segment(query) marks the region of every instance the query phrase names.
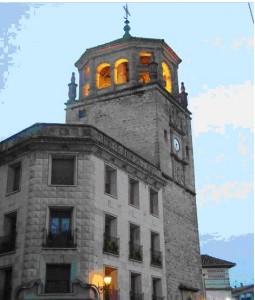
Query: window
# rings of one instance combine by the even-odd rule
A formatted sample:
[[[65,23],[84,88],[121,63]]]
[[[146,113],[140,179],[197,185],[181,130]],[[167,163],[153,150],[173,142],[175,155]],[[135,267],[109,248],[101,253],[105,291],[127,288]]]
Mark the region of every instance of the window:
[[[45,293],[70,293],[70,277],[71,271],[70,273],[71,265],[69,264],[47,264],[46,267],[46,276],[45,289]]]
[[[162,266],[162,256],[160,250],[160,237],[158,233],[152,232],[151,233],[151,264],[157,266]]]
[[[140,55],[140,64],[142,65],[146,65],[144,66],[148,65],[151,61],[151,53],[147,52],[141,52]]]
[[[104,269],[104,277],[111,277],[111,282],[109,286],[108,287],[107,291],[105,291],[104,300],[115,300],[119,299],[118,296],[118,271],[117,269],[110,266],[105,266]],[[98,283],[99,282],[95,283],[98,284]],[[108,295],[108,299],[107,297]]]
[[[105,193],[106,193],[115,197],[117,197],[117,170],[107,165],[105,165]]]
[[[6,300],[10,300],[11,299],[12,287],[12,269],[13,268],[10,267],[6,268],[0,269],[0,299]]]
[[[145,72],[140,72],[140,76],[139,81],[141,83],[146,83],[150,82],[150,78],[148,70],[147,72],[143,71]]]
[[[185,147],[186,151],[186,157],[188,161],[189,158],[189,147],[187,146]]]
[[[84,73],[86,81],[88,78],[89,80],[90,73],[90,69],[88,65],[86,65],[84,69]]]
[[[172,88],[171,77],[170,70],[168,66],[164,61],[162,64],[162,73],[163,79],[165,82],[165,89],[170,93],[172,92]]]
[[[157,278],[152,278],[152,300],[161,300],[163,299],[162,294],[162,288],[161,279]]]
[[[0,236],[0,253],[5,253],[16,250],[15,249],[16,233],[16,227],[17,213],[15,212],[7,214],[4,217],[4,234],[1,238]]]
[[[139,181],[136,180],[132,178],[129,178],[129,204],[135,206],[135,207],[139,207]]]
[[[134,224],[130,224],[130,232],[129,251],[129,258],[132,259],[140,261],[142,261],[143,255],[142,247],[140,244],[140,228],[139,226]]]
[[[150,213],[153,215],[157,216],[159,215],[158,206],[158,192],[150,188],[149,190],[150,204]]]
[[[50,211],[50,215],[49,228],[50,229],[46,230],[44,240],[45,238],[45,245],[43,245],[47,247],[60,248],[71,248],[76,247],[75,242],[74,230],[72,230],[72,208],[51,208]]]
[[[141,283],[141,275],[136,273],[134,273],[132,272],[130,276],[130,300],[143,300],[142,288]]]
[[[104,241],[103,252],[106,253],[117,255],[119,254],[119,242],[117,236],[117,218],[111,215],[106,214],[105,217],[105,226]]]
[[[86,98],[89,94],[89,84],[88,83],[84,85],[83,89],[83,93]]]
[[[79,119],[85,118],[86,116],[86,110],[85,109],[83,110],[79,110]]]
[[[126,59],[119,59],[117,62],[116,60],[114,72],[115,84],[123,84],[128,82],[129,80],[129,71],[128,60]]]
[[[74,185],[75,183],[75,157],[70,155],[53,155],[52,157],[51,178],[51,184],[54,185]]]
[[[9,165],[8,169],[7,186],[7,193],[10,193],[15,192],[20,190],[20,186],[21,170],[21,163],[20,161],[13,164]]]
[[[164,140],[166,144],[168,140],[168,135],[166,130],[164,130]]]
[[[111,86],[111,78],[110,65],[106,63],[103,63],[99,65],[97,69],[97,73],[96,77],[97,81],[97,88],[100,89],[105,88]]]

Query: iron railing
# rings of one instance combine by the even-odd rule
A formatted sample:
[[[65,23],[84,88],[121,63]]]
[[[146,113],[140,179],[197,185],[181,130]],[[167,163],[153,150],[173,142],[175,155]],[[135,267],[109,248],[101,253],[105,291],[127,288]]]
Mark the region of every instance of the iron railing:
[[[47,293],[70,293],[71,291],[71,284],[69,280],[47,280],[44,287],[44,292]]]
[[[162,265],[162,253],[160,251],[152,250],[151,248],[151,264],[154,265],[161,267]]]
[[[14,251],[15,249],[16,233],[13,233],[13,234],[0,237],[0,253],[4,253]]]
[[[52,233],[51,230],[45,229],[44,230],[44,235],[43,242],[43,246],[49,248],[76,248],[77,230],[77,229],[70,231],[63,232],[57,233]]]
[[[143,246],[135,244],[130,242],[129,245],[129,258],[132,259],[140,261],[144,260],[143,259]]]
[[[104,291],[104,300],[118,300],[120,299],[119,295],[119,291],[114,289],[108,289]]]
[[[104,235],[104,239],[103,252],[106,253],[117,255],[119,255],[119,239],[117,238],[106,235]]]
[[[130,300],[143,300],[144,298],[144,294],[138,293],[130,292]]]

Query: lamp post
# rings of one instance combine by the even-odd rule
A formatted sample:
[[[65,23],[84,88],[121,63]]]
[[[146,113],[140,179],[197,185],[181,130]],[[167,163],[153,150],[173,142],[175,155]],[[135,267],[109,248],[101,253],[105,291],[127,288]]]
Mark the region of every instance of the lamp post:
[[[109,276],[105,276],[103,280],[104,280],[104,284],[106,285],[102,286],[98,286],[99,295],[100,294],[106,293],[105,294],[105,299],[103,300],[109,300],[109,287],[111,283],[112,278]]]

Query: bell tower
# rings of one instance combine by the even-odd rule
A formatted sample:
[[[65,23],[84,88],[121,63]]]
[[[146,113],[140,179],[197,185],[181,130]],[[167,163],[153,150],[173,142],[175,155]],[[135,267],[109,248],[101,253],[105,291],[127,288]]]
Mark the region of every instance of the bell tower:
[[[167,289],[167,299],[195,299],[203,294],[201,258],[200,256],[197,220],[191,124],[191,113],[188,109],[188,102],[184,84],[182,82],[179,93],[178,74],[178,66],[182,61],[163,39],[145,38],[131,36],[127,10],[125,21],[124,34],[122,38],[86,50],[75,64],[79,72],[79,83],[78,100],[75,100],[76,86],[74,75],[69,86],[69,99],[66,104],[66,123],[91,125],[99,129],[153,164],[160,170],[167,183],[163,190],[164,232],[166,257],[165,258]]]

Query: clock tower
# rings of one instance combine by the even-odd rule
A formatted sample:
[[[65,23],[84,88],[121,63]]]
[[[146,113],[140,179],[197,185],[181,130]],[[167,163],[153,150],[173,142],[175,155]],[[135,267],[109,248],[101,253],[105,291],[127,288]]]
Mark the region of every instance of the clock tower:
[[[195,299],[203,295],[202,280],[202,271],[199,245],[195,190],[191,121],[191,113],[188,109],[187,95],[183,82],[179,88],[178,77],[178,66],[182,61],[171,47],[162,39],[134,37],[130,35],[129,21],[126,17],[125,33],[122,38],[86,50],[75,64],[79,72],[79,93],[78,100],[76,100],[76,85],[73,73],[69,87],[69,99],[66,104],[66,123],[91,125],[118,141],[149,162],[159,169],[167,183],[162,191],[163,203],[163,216],[165,255],[164,259],[167,288],[166,294],[168,299]]]

